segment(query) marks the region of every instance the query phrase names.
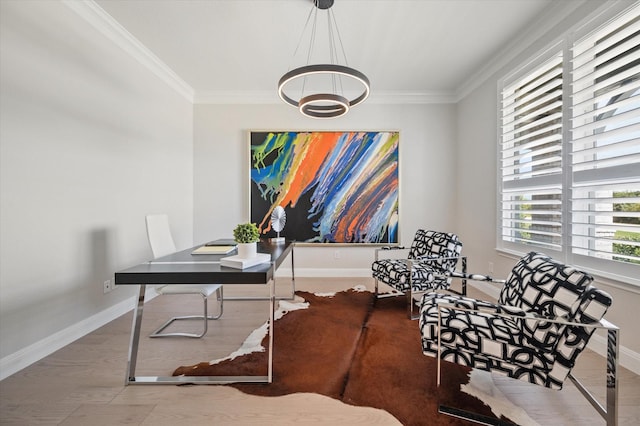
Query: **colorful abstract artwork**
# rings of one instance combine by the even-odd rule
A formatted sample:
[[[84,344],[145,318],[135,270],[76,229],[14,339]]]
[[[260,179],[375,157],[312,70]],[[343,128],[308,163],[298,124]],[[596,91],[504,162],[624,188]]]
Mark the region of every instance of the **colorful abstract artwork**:
[[[398,234],[399,174],[399,132],[331,132],[321,131],[299,132],[250,132],[251,208],[251,221],[257,224],[263,236],[270,237],[275,236],[275,231],[271,230],[270,217],[274,207],[282,206],[286,213],[286,226],[280,235],[299,242],[316,243],[397,243]]]

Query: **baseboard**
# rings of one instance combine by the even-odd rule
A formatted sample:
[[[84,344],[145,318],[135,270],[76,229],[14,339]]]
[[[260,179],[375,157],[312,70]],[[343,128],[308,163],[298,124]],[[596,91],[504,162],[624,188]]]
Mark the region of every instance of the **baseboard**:
[[[640,375],[640,354],[621,345],[619,349],[619,365],[629,370],[638,375]],[[588,348],[606,358],[607,352],[607,340],[605,335],[594,334],[589,341]]]
[[[0,359],[0,381],[27,367],[80,338],[92,332],[106,324],[127,313],[133,309],[133,300],[129,298],[69,327],[49,336],[14,353]],[[146,290],[145,301],[149,301],[157,295],[153,289],[150,288]]]
[[[500,292],[501,287],[497,287],[496,285],[485,282],[473,281],[468,280],[467,283],[469,286],[473,287],[482,292],[486,294],[496,300],[499,298]]]
[[[333,278],[356,278],[371,277],[371,272],[370,268],[337,268],[333,269],[325,268],[303,268],[295,267],[295,277],[318,278],[326,277]],[[278,269],[276,277],[291,277],[291,268],[282,267]]]

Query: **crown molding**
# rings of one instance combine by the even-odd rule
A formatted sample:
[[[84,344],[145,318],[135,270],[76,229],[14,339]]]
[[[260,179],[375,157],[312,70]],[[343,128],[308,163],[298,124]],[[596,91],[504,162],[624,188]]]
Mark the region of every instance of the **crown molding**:
[[[194,100],[194,104],[276,104],[282,102],[278,96],[275,89],[271,91],[199,91],[195,93]]]
[[[281,102],[275,92],[259,91],[201,91],[197,92],[168,66],[97,4],[92,0],[62,0],[61,2],[74,11],[96,29],[111,40],[189,101],[195,104],[276,104]],[[438,104],[459,102],[520,54],[532,44],[532,40],[538,40],[578,8],[590,0],[575,0],[571,1],[554,2],[537,20],[497,54],[456,90],[448,91],[401,92],[397,91],[373,91],[366,102],[370,104]]]
[[[573,1],[560,1],[554,2],[542,15],[501,50],[455,91],[455,102],[457,103],[464,98],[481,85],[494,74],[504,67],[534,43],[541,38],[582,5],[588,2],[588,0],[575,0]]]
[[[97,4],[92,0],[62,0],[62,3],[75,12],[97,30],[108,38],[166,83],[189,101],[193,103],[194,99],[194,89],[177,75],[174,71],[154,54]]]
[[[96,3],[92,0],[61,0],[64,4],[75,12],[92,26],[112,41],[189,101],[195,104],[278,104],[282,102],[275,91],[202,91],[197,92],[167,65]],[[367,100],[368,104],[431,104],[456,103],[456,98],[454,92],[440,91],[412,92],[380,91],[373,91]]]
[[[275,91],[200,91],[194,94],[194,104],[280,104],[282,101]],[[419,92],[377,91],[372,91],[370,96],[366,101],[367,104],[431,104],[456,103],[454,93],[441,91]]]
[[[432,104],[455,103],[456,101],[453,91],[427,91],[419,92],[397,91],[376,91],[371,94],[367,101],[368,102],[374,104]]]

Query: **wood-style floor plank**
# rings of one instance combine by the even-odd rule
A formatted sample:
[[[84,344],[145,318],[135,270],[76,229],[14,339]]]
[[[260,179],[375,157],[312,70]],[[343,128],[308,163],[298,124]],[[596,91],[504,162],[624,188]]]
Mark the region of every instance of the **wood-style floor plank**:
[[[399,424],[389,413],[371,408],[350,406],[324,396],[313,394],[299,394],[269,398],[251,396],[226,386],[124,386],[132,313],[128,313],[27,368],[0,382],[0,424],[5,425],[196,425],[272,425],[316,424],[329,425],[395,425]],[[175,367],[223,357],[238,348],[248,334],[265,321],[268,304],[263,301],[225,301],[223,320],[209,322],[209,333],[202,339],[168,338],[152,339],[144,337],[141,342],[138,375],[170,375]],[[494,375],[496,386],[540,425],[604,425],[603,421],[572,385],[568,384],[560,392]],[[145,306],[142,336],[146,336],[171,316],[200,311],[201,301],[191,296],[169,296],[155,298]],[[620,425],[640,425],[640,377],[621,367],[620,372]],[[357,285],[364,285],[373,290],[373,280],[365,278],[298,278],[296,283],[299,290],[326,292],[342,290]],[[593,352],[586,352],[575,369],[577,375],[595,388],[595,395],[604,395],[603,373],[604,359]],[[265,286],[235,290],[235,294],[264,294]],[[278,279],[278,294],[286,294],[289,283]],[[201,323],[183,324],[178,327],[197,330]],[[472,288],[469,292],[471,297],[488,298]],[[234,290],[227,285],[225,295],[234,295]]]

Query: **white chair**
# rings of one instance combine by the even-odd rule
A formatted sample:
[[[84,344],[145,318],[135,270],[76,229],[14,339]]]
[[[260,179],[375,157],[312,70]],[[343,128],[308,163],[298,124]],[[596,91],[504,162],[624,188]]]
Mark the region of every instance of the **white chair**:
[[[201,284],[197,285],[177,284],[170,284],[166,285],[159,285],[154,288],[159,295],[200,294],[204,300],[204,315],[177,316],[170,319],[150,335],[150,337],[161,337],[178,336],[196,338],[200,338],[205,335],[208,329],[208,320],[215,320],[221,318],[223,311],[223,289],[221,284]],[[170,230],[168,218],[166,214],[146,215],[146,224],[148,239],[154,258],[157,258],[177,252]],[[167,333],[160,333],[172,323],[177,320],[195,319],[203,320],[203,330],[201,334],[179,332]],[[219,312],[217,316],[208,316],[208,297],[215,293],[216,294],[219,306]]]

